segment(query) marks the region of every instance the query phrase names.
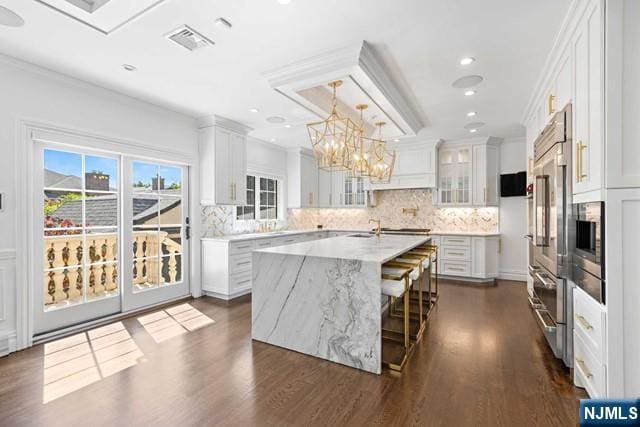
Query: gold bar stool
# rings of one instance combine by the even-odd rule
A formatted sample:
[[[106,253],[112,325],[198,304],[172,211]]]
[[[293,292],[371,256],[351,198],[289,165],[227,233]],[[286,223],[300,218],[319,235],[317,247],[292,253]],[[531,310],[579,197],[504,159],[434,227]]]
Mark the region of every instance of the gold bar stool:
[[[421,332],[426,326],[426,321],[430,313],[431,305],[430,297],[431,291],[431,264],[429,256],[419,253],[412,253],[411,251],[402,255],[396,260],[401,261],[408,261],[419,265],[420,277],[418,281],[413,283],[413,291],[411,294],[411,301],[418,301],[420,316],[423,323],[421,326]],[[416,282],[419,288],[416,291]]]
[[[410,338],[409,323],[409,290],[411,281],[410,276],[412,269],[411,267],[399,267],[391,268],[384,264],[382,270],[381,293],[389,298],[390,307],[397,298],[403,298],[403,302],[405,309],[404,311],[402,332],[392,330],[391,332],[402,334],[403,338],[402,342],[403,348],[403,353],[400,362],[384,361],[384,347],[383,350],[383,364],[396,371],[401,371],[405,365],[413,348]],[[390,339],[392,342],[397,340]]]
[[[417,331],[411,333],[411,338],[419,342],[426,326],[426,319],[424,306],[423,287],[425,278],[424,261],[428,258],[418,255],[404,254],[387,264],[391,266],[411,266],[413,269],[413,276],[409,275],[412,280],[411,285],[411,290],[409,291],[410,301],[410,306],[409,310],[410,320],[415,320],[419,323]],[[393,309],[403,313],[402,309],[398,310],[398,306],[394,305]],[[417,304],[417,311],[412,307],[412,302]],[[417,299],[413,296],[417,293]]]
[[[436,303],[439,297],[438,290],[438,257],[437,253],[438,247],[435,245],[426,244],[416,248],[409,252],[428,256],[430,260],[430,264],[434,266],[435,278],[435,288],[432,292],[430,285],[430,306]],[[431,281],[429,283],[431,286]]]

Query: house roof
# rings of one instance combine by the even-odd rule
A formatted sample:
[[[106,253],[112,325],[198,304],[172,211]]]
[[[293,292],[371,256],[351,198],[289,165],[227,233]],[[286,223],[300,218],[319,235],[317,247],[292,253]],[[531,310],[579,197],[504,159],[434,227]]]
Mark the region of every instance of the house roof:
[[[85,199],[85,205],[87,222],[87,226],[111,226],[117,223],[118,209],[115,195],[102,195],[104,196],[89,197]],[[158,207],[158,199],[152,196],[137,195],[133,200],[133,219],[134,225],[138,224],[142,224],[156,215]],[[51,214],[52,217],[69,220],[76,224],[82,224],[82,200],[72,200],[64,203],[53,212]],[[161,214],[175,207],[180,203],[180,199],[175,198],[163,198],[159,200]]]

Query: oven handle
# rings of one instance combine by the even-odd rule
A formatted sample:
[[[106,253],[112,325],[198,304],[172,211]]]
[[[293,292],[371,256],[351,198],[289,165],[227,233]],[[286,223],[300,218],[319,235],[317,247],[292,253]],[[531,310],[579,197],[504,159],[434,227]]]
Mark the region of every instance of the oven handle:
[[[540,324],[544,331],[549,332],[554,332],[557,330],[557,326],[555,323],[551,324],[547,323],[544,318],[542,314],[542,312],[547,310],[544,310],[536,309],[535,312],[537,316],[538,320],[539,325]]]
[[[534,273],[537,279],[543,284],[546,289],[553,290],[557,288],[557,284],[553,281],[549,281],[547,276],[538,272]]]

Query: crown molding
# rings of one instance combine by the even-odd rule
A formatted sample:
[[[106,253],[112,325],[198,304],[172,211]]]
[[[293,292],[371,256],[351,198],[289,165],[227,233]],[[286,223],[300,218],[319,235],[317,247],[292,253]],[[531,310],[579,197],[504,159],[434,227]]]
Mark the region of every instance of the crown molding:
[[[221,127],[230,131],[246,135],[254,129],[239,122],[216,115],[212,115],[210,116],[204,116],[197,119],[197,128],[200,129],[211,127]]]

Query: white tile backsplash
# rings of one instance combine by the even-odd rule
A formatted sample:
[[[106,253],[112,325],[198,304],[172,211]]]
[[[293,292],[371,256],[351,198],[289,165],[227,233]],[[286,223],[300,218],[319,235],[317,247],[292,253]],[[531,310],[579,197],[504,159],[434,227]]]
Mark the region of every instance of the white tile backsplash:
[[[412,189],[410,190],[390,190],[378,192],[378,203],[376,207],[335,209],[288,209],[286,221],[282,220],[277,222],[277,228],[302,229],[310,229],[322,224],[325,228],[338,229],[363,229],[373,227],[368,222],[371,218],[380,219],[383,227],[404,228],[428,228],[439,231],[478,232],[495,232],[499,230],[499,208],[440,208],[433,206],[432,194],[430,189]],[[244,233],[258,231],[259,221],[235,221],[235,208],[230,206],[202,206],[202,223],[205,237]],[[402,208],[418,208],[416,215],[402,213]]]

